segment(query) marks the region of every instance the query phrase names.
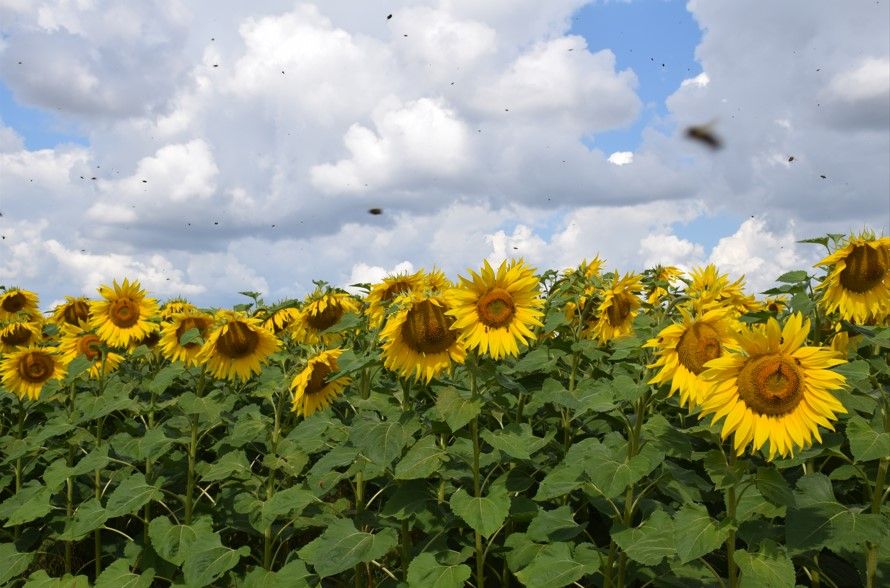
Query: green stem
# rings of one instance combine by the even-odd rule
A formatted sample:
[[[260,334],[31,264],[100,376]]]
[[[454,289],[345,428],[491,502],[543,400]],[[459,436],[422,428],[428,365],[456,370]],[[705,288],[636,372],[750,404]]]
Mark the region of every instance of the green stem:
[[[17,439],[23,439],[24,433],[24,426],[26,415],[26,411],[22,399],[18,397],[18,408]],[[20,457],[16,459],[15,466],[15,489],[17,494],[21,491],[22,485],[22,475],[23,471],[22,464],[22,458]],[[16,525],[14,529],[14,538],[16,541],[20,537],[21,529],[21,525]]]
[[[642,426],[648,406],[649,393],[648,391],[636,402],[635,413],[635,420],[630,430],[628,442],[627,457],[628,461],[637,455],[641,446]],[[622,522],[625,528],[629,528],[633,522],[634,502],[634,493],[635,487],[633,484],[626,490]],[[624,588],[626,579],[627,559],[626,553],[622,551],[619,555],[617,584],[619,588]]]
[[[264,553],[263,564],[265,569],[271,571],[273,564],[273,545],[272,524],[271,521],[264,531]],[[273,398],[274,424],[270,442],[271,455],[275,456],[277,453],[277,446],[279,441],[281,424],[280,417],[281,412],[278,405],[277,399]],[[278,468],[270,466],[266,483],[266,498],[267,503],[274,496],[275,490],[275,475]]]
[[[74,481],[73,477],[69,475],[66,479],[66,520],[70,526],[73,517],[74,511]],[[73,541],[70,540],[65,542],[65,569],[66,573],[72,573],[73,547]],[[72,382],[69,387],[68,412],[69,422],[73,424],[74,416],[75,394],[75,384]],[[68,468],[74,465],[75,450],[74,445],[69,442],[67,462]]]
[[[365,508],[365,483],[363,477],[363,472],[360,471],[356,473],[355,484],[355,501],[356,519],[360,520],[362,514]],[[360,563],[354,567],[354,578],[355,588],[361,588],[363,585],[363,565]]]
[[[727,490],[726,495],[727,517],[730,526],[728,535],[725,544],[727,559],[727,566],[728,582],[729,588],[737,588],[738,584],[738,569],[734,557],[736,545],[736,538],[735,523],[737,503],[737,498],[736,493],[738,482],[736,480]],[[736,453],[733,447],[730,447],[727,464],[730,469],[734,469],[736,462]]]
[[[94,529],[94,568],[96,577],[100,576],[102,569],[102,551],[101,528]],[[102,485],[101,472],[100,468],[94,471],[94,493],[97,503],[101,504]],[[97,421],[95,432],[96,447],[100,448],[102,440],[102,418]]]
[[[603,571],[604,575],[604,588],[612,588],[613,584],[613,569],[615,561],[615,557],[617,552],[617,545],[613,539],[610,543],[607,561]]]
[[[193,499],[195,483],[196,483],[195,474],[199,428],[199,422],[198,415],[190,415],[190,440],[188,452],[187,480],[185,497],[184,498],[185,515],[184,517],[186,525],[191,525],[193,517]],[[201,398],[203,393],[205,378],[205,374],[202,370],[196,389],[196,397]]]
[[[871,512],[876,515],[880,515],[887,475],[890,464],[890,459],[884,458],[880,460],[871,502]],[[866,584],[867,588],[877,588],[877,568],[879,544],[869,542],[867,545],[866,558]]]
[[[481,498],[481,493],[482,489],[480,477],[480,448],[478,415],[471,420],[471,434],[473,446],[473,469],[474,497]],[[476,558],[476,588],[484,588],[484,566],[485,554],[482,544],[482,536],[478,531],[474,531],[474,538]],[[474,355],[471,366],[470,373],[471,394],[474,401],[478,398],[477,375],[477,359]]]
[[[408,576],[408,570],[410,563],[411,544],[410,527],[407,519],[403,519],[401,523],[401,556],[403,579],[406,583]]]

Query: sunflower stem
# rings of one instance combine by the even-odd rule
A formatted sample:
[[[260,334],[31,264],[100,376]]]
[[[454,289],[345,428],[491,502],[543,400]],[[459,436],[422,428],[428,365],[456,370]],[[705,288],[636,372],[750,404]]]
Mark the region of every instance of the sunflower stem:
[[[635,417],[633,425],[629,432],[627,459],[630,460],[638,454],[641,444],[642,425],[646,414],[650,394],[648,390],[639,398],[635,406]],[[635,505],[634,498],[635,485],[631,485],[626,492],[622,522],[625,528],[629,528],[633,520],[633,514]],[[625,586],[627,562],[627,555],[623,551],[619,554],[617,586],[621,588]]]
[[[191,525],[193,516],[193,497],[195,482],[195,470],[198,440],[198,415],[194,414],[190,416],[190,439],[188,455],[188,462],[186,492],[184,499],[185,517],[185,525]],[[196,389],[196,397],[201,398],[203,394],[205,381],[205,372],[202,370]]]
[[[736,542],[735,520],[736,516],[737,500],[736,492],[739,481],[736,481],[727,488],[726,495],[727,517],[729,524],[729,532],[725,544],[727,559],[727,571],[729,588],[737,588],[738,584],[738,569],[734,557]],[[736,463],[736,452],[731,446],[727,460],[727,464],[730,470],[734,470]]]
[[[270,454],[274,457],[277,453],[277,447],[280,438],[281,422],[281,411],[278,405],[278,399],[273,396],[272,402],[274,417],[274,425],[271,433],[270,450]],[[264,531],[264,554],[263,563],[264,569],[271,571],[274,562],[273,551],[274,544],[271,521]],[[275,477],[278,470],[273,459],[273,464],[269,469],[266,484],[266,493],[265,500],[268,502],[273,496],[275,492]]]
[[[882,458],[879,464],[873,493],[871,503],[871,512],[876,515],[880,515],[884,496],[884,489],[888,472],[888,466],[890,466],[890,459],[886,458]],[[875,588],[877,585],[877,568],[879,544],[867,542],[866,561],[866,582],[867,588]]]
[[[94,565],[95,577],[98,578],[102,571],[102,549],[101,528],[96,528],[93,533],[94,539]],[[97,397],[103,397],[106,385],[105,370],[107,355],[103,350],[99,378],[99,383],[97,389]],[[97,503],[101,504],[102,485],[101,470],[97,468],[94,472],[94,493]],[[104,421],[104,417],[100,417],[96,422],[95,437],[95,444],[97,449],[101,447],[102,439],[102,432]]]
[[[480,461],[480,446],[478,420],[478,415],[471,420],[471,434],[473,446],[473,467],[474,497],[481,498]],[[484,588],[485,574],[484,566],[485,558],[485,554],[482,544],[482,536],[478,531],[474,531],[474,537],[476,560],[476,588]],[[477,381],[478,357],[474,354],[470,368],[470,380],[472,399],[476,400],[479,395]]]
[[[19,440],[23,439],[24,426],[26,414],[26,411],[21,397],[18,397],[18,408],[17,439]],[[22,486],[22,461],[21,457],[17,457],[15,465],[15,484],[16,494],[20,493]],[[14,528],[14,538],[16,541],[20,537],[21,529],[21,525],[16,525]]]
[[[74,485],[74,481],[73,477],[69,475],[66,479],[66,521],[70,525],[73,518],[74,510],[74,497],[73,493]],[[73,548],[73,541],[69,540],[65,542],[65,573],[72,573]],[[73,382],[69,385],[68,412],[69,423],[73,423],[74,418],[75,398],[75,385]],[[74,463],[75,452],[73,444],[69,442],[67,462],[68,467],[72,467]]]

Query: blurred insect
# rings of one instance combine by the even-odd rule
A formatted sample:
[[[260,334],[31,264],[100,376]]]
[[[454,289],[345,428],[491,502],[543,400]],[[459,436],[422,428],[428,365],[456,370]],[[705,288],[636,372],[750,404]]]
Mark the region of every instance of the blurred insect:
[[[708,146],[711,150],[716,150],[722,148],[722,141],[713,131],[714,121],[704,125],[692,126],[687,127],[685,131],[685,136],[689,139],[698,141]]]
[[[795,157],[793,156],[789,156],[787,161],[789,162],[789,163],[794,161],[795,159]]]
[[[389,15],[385,18],[388,20],[390,20],[391,19],[393,15],[391,14],[387,14]]]
[[[369,214],[374,215],[381,215],[383,211],[382,210],[381,208],[370,208],[368,211]]]

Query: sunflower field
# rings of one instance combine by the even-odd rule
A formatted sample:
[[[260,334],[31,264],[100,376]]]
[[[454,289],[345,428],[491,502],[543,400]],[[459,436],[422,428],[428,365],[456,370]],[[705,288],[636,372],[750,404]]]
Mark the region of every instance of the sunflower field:
[[[259,586],[562,587],[890,586],[890,352],[890,239],[866,232],[807,240],[828,253],[814,269],[787,272],[759,299],[712,265],[686,272],[661,266],[638,273],[609,272],[599,257],[566,271],[538,271],[519,259],[468,271],[453,282],[438,270],[391,276],[348,293],[321,282],[307,298],[270,304],[251,291],[232,309],[201,309],[180,298],[160,303],[128,279],[100,287],[96,298],[68,297],[50,313],[41,313],[37,293],[9,285],[0,294],[0,585],[36,587]]]

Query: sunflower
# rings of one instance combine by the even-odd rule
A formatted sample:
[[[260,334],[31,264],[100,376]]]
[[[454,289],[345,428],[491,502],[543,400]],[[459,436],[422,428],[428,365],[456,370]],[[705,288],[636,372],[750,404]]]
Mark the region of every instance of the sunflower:
[[[275,310],[269,313],[268,309],[262,309],[253,316],[262,320],[262,326],[276,335],[280,335],[283,332],[300,317],[300,312],[298,308],[294,307],[283,307]]]
[[[202,347],[201,343],[197,341],[192,341],[182,344],[181,339],[183,335],[192,329],[197,329],[201,340],[205,339],[214,321],[212,315],[194,309],[173,315],[170,321],[165,322],[162,327],[159,342],[161,354],[172,362],[179,361],[188,366],[201,365],[197,359]]]
[[[324,291],[319,289],[308,296],[298,318],[292,325],[298,340],[306,344],[314,345],[318,344],[327,345],[339,340],[342,336],[338,333],[322,333],[327,329],[337,324],[346,313],[359,313],[359,303],[347,293],[331,290]]]
[[[665,266],[657,265],[651,272],[651,277],[652,283],[647,292],[647,302],[651,305],[655,305],[664,297],[668,294],[667,286],[669,285],[682,275],[682,270],[673,266]]]
[[[680,406],[687,406],[691,410],[703,402],[710,383],[702,380],[699,376],[704,370],[704,366],[708,361],[722,356],[727,343],[732,342],[733,335],[728,316],[730,309],[718,306],[701,309],[694,313],[684,308],[679,308],[684,323],[669,326],[661,330],[656,338],[650,339],[643,346],[657,348],[657,360],[647,367],[651,369],[660,368],[660,371],[647,383],[657,385],[670,382],[669,396],[679,391]]]
[[[41,317],[32,317],[22,311],[17,315],[12,320],[0,323],[0,352],[7,353],[15,349],[22,347],[28,347],[39,343],[43,333]]]
[[[53,311],[53,322],[61,328],[65,325],[70,325],[75,327],[79,326],[81,322],[88,322],[90,317],[90,300],[85,297],[79,297],[65,296],[66,301],[56,306]]]
[[[739,456],[750,443],[758,451],[769,441],[769,457],[793,455],[795,448],[808,448],[814,437],[821,442],[818,425],[831,429],[837,413],[847,413],[846,409],[830,392],[845,385],[844,376],[829,369],[845,362],[830,347],[803,347],[810,329],[810,322],[797,313],[788,318],[783,329],[773,317],[766,324],[747,329],[737,335],[738,348],[730,353],[709,362],[700,378],[713,383],[703,403],[700,418],[712,414],[712,423],[724,418],[721,436],[725,438],[734,432],[734,446]]]
[[[450,309],[443,295],[424,294],[416,291],[403,294],[393,303],[399,309],[388,318],[380,335],[385,367],[407,377],[429,381],[443,371],[450,371],[453,364],[462,364],[466,356],[465,347],[451,328],[454,318],[445,314]]]
[[[436,293],[443,293],[454,286],[451,282],[441,270],[437,268],[434,268],[424,275],[424,287],[427,292]]]
[[[268,357],[279,348],[280,342],[271,332],[262,327],[259,320],[234,311],[218,311],[216,318],[217,324],[209,334],[194,361],[199,364],[206,363],[212,375],[217,378],[230,379],[237,377],[244,381],[250,378],[251,374],[259,373]]]
[[[368,306],[366,313],[368,318],[370,329],[376,329],[382,324],[387,308],[400,294],[423,290],[425,283],[425,273],[421,270],[413,274],[401,273],[385,277],[381,282],[372,286],[366,299]]]
[[[495,360],[508,355],[518,356],[519,346],[536,337],[530,328],[542,325],[540,318],[544,315],[540,309],[543,303],[538,294],[539,281],[532,268],[526,266],[523,260],[501,263],[496,273],[487,260],[479,274],[469,269],[472,279],[460,277],[460,285],[447,291],[446,299],[450,307],[446,314],[454,317],[455,321],[451,328],[459,331],[461,340],[469,349],[478,348],[481,353],[489,353]]]
[[[307,417],[329,406],[333,399],[341,395],[345,387],[350,383],[351,378],[343,376],[328,382],[327,378],[339,370],[337,359],[341,354],[343,350],[338,348],[330,350],[323,351],[309,359],[305,368],[293,379],[290,387],[293,392],[292,409],[299,416]]]
[[[788,308],[788,299],[784,296],[776,296],[765,299],[762,303],[764,310],[773,314],[778,314]]]
[[[858,236],[852,235],[847,238],[845,246],[818,262],[816,266],[828,266],[828,274],[817,288],[824,291],[820,303],[827,312],[838,310],[843,319],[858,323],[882,323],[890,314],[890,237],[877,238],[871,233],[864,232]]]
[[[23,312],[30,314],[39,314],[38,305],[38,296],[33,292],[15,287],[8,289],[0,295],[0,320],[5,320],[15,317],[18,313]]]
[[[583,293],[574,300],[569,300],[564,304],[563,311],[567,322],[577,324],[581,324],[581,329],[580,336],[586,338],[595,338],[594,329],[597,321],[595,309],[600,304],[596,297],[596,289],[591,285],[584,288]]]
[[[88,326],[85,320],[77,326],[65,325],[62,329],[59,348],[62,360],[66,365],[82,354],[91,363],[88,376],[96,380],[103,372],[102,340]],[[105,353],[104,360],[104,374],[108,374],[115,370],[124,359],[122,355],[110,351]]]
[[[578,267],[574,267],[564,270],[563,275],[567,277],[572,275],[578,273],[589,279],[600,274],[600,273],[605,262],[598,254],[591,260],[589,262],[586,258],[581,261]]]
[[[641,304],[638,295],[642,288],[640,276],[629,272],[621,279],[617,273],[613,276],[612,285],[602,291],[603,300],[598,309],[598,315],[592,332],[602,343],[631,334],[633,327],[633,321]]]
[[[33,400],[37,400],[45,383],[51,379],[62,379],[65,374],[65,367],[57,353],[43,348],[33,346],[19,349],[5,356],[0,364],[0,379],[5,387],[11,392],[16,393],[21,400],[27,397]]]
[[[167,301],[160,307],[160,315],[162,320],[167,321],[171,320],[175,315],[191,311],[198,310],[192,303],[180,298],[175,298]]]
[[[158,325],[151,320],[158,312],[156,300],[147,298],[138,281],[130,282],[126,278],[120,286],[115,279],[112,287],[102,285],[98,290],[104,300],[90,302],[90,326],[104,342],[114,347],[128,347],[131,343],[144,339],[153,331],[157,330]]]
[[[758,306],[754,296],[744,294],[744,276],[733,282],[729,281],[728,275],[719,273],[714,263],[703,267],[694,268],[691,272],[692,280],[686,289],[686,295],[702,304],[716,303],[730,306],[739,314],[751,311],[757,310]]]

